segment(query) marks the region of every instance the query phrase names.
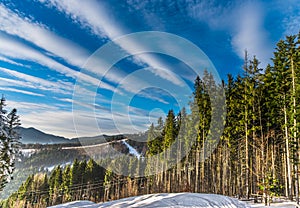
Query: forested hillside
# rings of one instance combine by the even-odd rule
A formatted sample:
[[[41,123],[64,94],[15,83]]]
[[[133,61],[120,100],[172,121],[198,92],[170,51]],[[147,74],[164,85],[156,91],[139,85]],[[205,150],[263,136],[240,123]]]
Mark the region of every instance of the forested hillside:
[[[228,75],[228,79],[219,85],[215,83],[212,75],[206,71],[201,79],[197,76],[194,86],[194,92],[189,109],[183,109],[177,114],[171,109],[167,115],[165,121],[160,118],[157,124],[152,124],[149,129],[147,147],[145,158],[139,159],[133,157],[128,161],[122,157],[117,157],[110,161],[75,161],[72,166],[68,165],[64,168],[58,167],[49,176],[42,174],[30,176],[16,192],[2,206],[19,207],[40,207],[57,204],[73,200],[86,199],[97,202],[150,193],[167,192],[193,192],[212,193],[249,198],[252,194],[279,195],[286,196],[295,200],[299,200],[299,166],[300,156],[299,152],[300,102],[300,34],[286,37],[277,44],[272,61],[264,70],[259,67],[259,60],[255,57],[250,57],[245,53],[244,73],[235,77]],[[206,144],[205,142],[212,131],[218,131],[217,126],[210,123],[214,121],[211,113],[216,110],[212,104],[213,100],[221,99],[219,92],[223,87],[226,95],[226,110],[225,129],[215,150],[212,143]],[[117,165],[120,170],[127,170],[128,176],[116,175],[109,168],[105,169],[98,164],[108,163],[112,166]],[[161,166],[155,166],[158,170],[148,170],[152,163],[163,164],[166,168],[172,159],[176,165],[165,171],[160,172]],[[157,174],[143,177],[134,177],[134,175],[146,175],[149,171]],[[190,151],[187,145],[191,139],[195,140]],[[215,93],[208,93],[207,86],[213,89]],[[160,153],[158,160],[149,158]],[[210,152],[209,148],[214,151],[206,157],[205,152]],[[172,145],[176,139],[176,146]],[[197,123],[193,122],[196,116]],[[164,151],[171,148],[173,151]],[[182,158],[182,153],[187,153]]]

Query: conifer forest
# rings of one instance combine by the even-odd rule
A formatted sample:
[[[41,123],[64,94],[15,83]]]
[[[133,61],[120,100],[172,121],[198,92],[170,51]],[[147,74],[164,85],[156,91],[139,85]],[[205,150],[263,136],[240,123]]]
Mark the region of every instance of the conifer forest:
[[[245,199],[259,194],[267,197],[284,196],[299,202],[300,150],[300,33],[280,40],[274,48],[274,53],[269,65],[265,68],[260,67],[259,57],[249,57],[246,50],[242,74],[233,76],[229,74],[222,83],[216,83],[211,73],[205,71],[203,77],[195,77],[194,91],[190,98],[190,103],[188,107],[176,112],[171,108],[164,119],[160,118],[157,122],[152,124],[147,131],[147,141],[139,143],[142,156],[125,159],[121,156],[107,159],[74,160],[70,165],[55,167],[51,173],[40,173],[29,176],[14,194],[2,202],[2,207],[44,207],[77,200],[88,200],[99,202],[152,193],[177,192],[215,193]],[[212,112],[216,112],[221,119],[223,129],[216,122]],[[127,171],[125,175],[115,173],[115,169]],[[213,103],[225,102],[224,109],[220,106]],[[102,163],[109,163],[108,168],[103,168]],[[222,93],[226,94],[222,101]],[[220,138],[212,138],[218,134]]]

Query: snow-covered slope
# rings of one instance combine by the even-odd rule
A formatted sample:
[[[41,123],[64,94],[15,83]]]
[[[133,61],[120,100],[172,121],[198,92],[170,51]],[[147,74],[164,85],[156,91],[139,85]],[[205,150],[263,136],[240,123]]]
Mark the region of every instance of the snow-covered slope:
[[[127,140],[122,140],[123,142],[129,150],[129,153],[135,156],[139,159],[141,155],[138,153],[138,151],[129,144],[125,141]]]
[[[245,208],[247,207],[244,203],[240,202],[236,199],[220,195],[210,194],[186,193],[164,193],[160,194],[153,194],[127,198],[98,204],[89,203],[86,201],[81,201],[73,202],[56,206],[54,208],[64,207],[62,208],[81,207],[95,208],[106,207],[124,208],[127,207],[143,207],[147,208],[162,207],[192,207],[215,208]]]

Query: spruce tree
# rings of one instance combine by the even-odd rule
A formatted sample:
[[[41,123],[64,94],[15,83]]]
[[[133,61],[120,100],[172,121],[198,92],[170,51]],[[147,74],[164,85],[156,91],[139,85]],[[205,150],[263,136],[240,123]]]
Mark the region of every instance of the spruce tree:
[[[4,96],[0,101],[0,192],[4,188],[5,184],[12,179],[12,174],[14,170],[15,160],[19,150],[19,143],[20,137],[16,130],[16,129],[20,124],[20,120],[16,109],[14,109],[6,116],[7,111],[4,109],[6,105]]]

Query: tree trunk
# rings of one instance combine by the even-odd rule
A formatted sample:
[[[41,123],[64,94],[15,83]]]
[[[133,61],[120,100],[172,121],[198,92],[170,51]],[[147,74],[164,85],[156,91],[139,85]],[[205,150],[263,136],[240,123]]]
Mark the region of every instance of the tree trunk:
[[[288,195],[291,200],[293,199],[292,192],[292,178],[291,173],[290,156],[289,140],[288,133],[288,128],[287,113],[286,104],[284,103],[284,113],[285,127],[284,126],[285,132],[285,136],[286,154],[286,162],[287,166],[288,182]],[[284,101],[285,103],[286,99],[284,94]]]
[[[298,148],[297,133],[297,129],[296,110],[296,93],[295,78],[295,74],[294,67],[293,58],[291,58],[291,62],[292,78],[293,98],[293,133],[294,145],[296,145],[294,152],[294,165],[295,189],[296,201],[298,205],[299,203],[299,195],[298,176],[298,155]]]

